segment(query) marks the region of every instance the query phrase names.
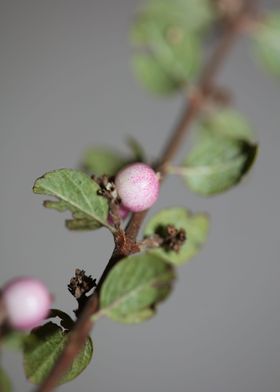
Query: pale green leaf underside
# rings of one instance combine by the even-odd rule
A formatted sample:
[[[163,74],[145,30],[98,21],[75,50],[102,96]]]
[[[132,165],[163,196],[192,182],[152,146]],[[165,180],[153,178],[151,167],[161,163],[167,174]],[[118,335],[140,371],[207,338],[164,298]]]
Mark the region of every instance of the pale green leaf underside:
[[[72,229],[82,229],[96,228],[103,225],[108,226],[107,222],[108,212],[108,203],[106,199],[98,195],[99,185],[92,180],[88,175],[77,170],[69,169],[62,169],[47,173],[42,177],[37,179],[33,188],[34,193],[48,195],[56,197],[58,201],[46,201],[43,206],[55,209],[61,212],[68,210],[72,212],[74,221],[72,220],[66,222],[67,226]],[[80,224],[83,223],[84,227]]]
[[[1,367],[0,368],[0,391],[3,392],[12,392],[12,385],[8,375],[7,374],[5,370]]]
[[[184,208],[174,207],[176,208],[169,208],[161,211],[154,216],[148,223],[144,230],[144,236],[150,236],[156,233],[159,228],[163,225],[164,226],[169,224],[173,225],[178,229],[182,228],[186,231],[187,239],[177,254],[175,251],[165,251],[164,249],[160,248],[149,250],[149,253],[153,255],[157,255],[168,262],[176,265],[180,265],[188,261],[196,255],[207,238],[209,226],[209,221],[207,215],[202,213],[194,214]]]
[[[60,327],[53,323],[49,322],[31,333],[35,336],[35,340],[31,343],[26,345],[24,349],[24,368],[27,379],[34,384],[40,384],[46,377],[52,368],[65,345],[67,339],[67,335]],[[71,367],[61,381],[61,384],[71,381],[75,378],[87,367],[91,360],[93,353],[93,344],[89,336],[85,345],[79,354],[75,359]]]
[[[227,190],[241,181],[245,174],[248,173],[254,162],[257,154],[258,145],[247,142],[226,137],[212,135],[203,139],[192,151],[184,163],[181,172],[191,190],[205,196],[216,194]]]
[[[280,12],[274,12],[267,15],[264,23],[260,24],[254,36],[255,40],[255,52],[259,59],[267,70],[276,76],[280,76]]]
[[[99,176],[105,175],[109,176],[113,176],[126,164],[128,160],[124,158],[122,154],[116,151],[103,147],[93,147],[88,149],[85,153],[81,163],[86,170],[89,174]]]
[[[131,256],[124,259],[115,266],[109,274],[102,287],[100,299],[100,314],[122,323],[134,323],[141,322],[149,318],[153,315],[156,304],[165,299],[171,291],[173,281],[175,277],[173,269],[163,260],[155,255],[143,254]]]

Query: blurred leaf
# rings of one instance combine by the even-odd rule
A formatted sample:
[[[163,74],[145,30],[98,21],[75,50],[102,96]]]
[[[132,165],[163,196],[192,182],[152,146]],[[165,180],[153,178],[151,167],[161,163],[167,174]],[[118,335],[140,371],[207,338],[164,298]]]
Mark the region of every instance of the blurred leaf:
[[[265,68],[271,73],[277,76],[280,76],[280,12],[275,12],[267,14],[265,21],[259,25],[254,36],[255,42],[256,54],[259,59]]]
[[[4,335],[2,339],[2,343],[6,348],[14,350],[22,350],[23,347],[28,336],[29,335],[25,332],[11,330],[11,331]]]
[[[27,379],[34,384],[41,384],[49,373],[63,349],[67,340],[67,334],[57,325],[51,322],[50,322],[30,332],[35,337],[34,341],[25,345],[24,350],[24,368]],[[87,367],[91,360],[93,353],[93,345],[90,337],[88,337],[85,345],[81,350],[79,354],[75,359],[71,367],[61,381],[61,384],[71,381],[75,378]]]
[[[3,392],[12,392],[12,385],[9,377],[4,369],[0,367],[0,391]]]
[[[184,177],[191,190],[205,196],[212,195],[225,191],[240,182],[244,175],[248,173],[254,162],[257,154],[258,146],[243,140],[235,139],[228,137],[213,134],[206,137],[196,145],[186,160],[181,168],[180,174]]]
[[[150,92],[162,95],[168,94],[176,91],[183,86],[182,81],[177,81],[173,79],[166,73],[155,59],[148,55],[142,54],[140,55],[135,55],[133,59],[133,64],[136,77],[142,82],[143,86],[145,86]]]
[[[106,148],[96,147],[92,147],[87,150],[82,160],[82,165],[86,170],[89,174],[99,176],[105,175],[109,176],[113,176],[127,163],[127,159],[123,158],[122,154],[113,150]]]
[[[170,13],[162,12],[154,12],[154,7],[158,10],[158,5],[153,4],[152,9],[140,15],[136,21],[132,34],[133,41],[139,46],[133,61],[135,73],[138,79],[152,92],[164,95],[174,92],[184,87],[197,73],[199,69],[201,54],[200,40],[197,35],[190,30],[187,23],[184,24],[178,16],[183,15],[178,11],[175,20]],[[164,8],[169,7],[167,2],[166,4],[159,6]],[[171,6],[177,8],[173,5]]]
[[[147,2],[146,6],[140,11],[132,30],[132,41],[137,44],[144,44],[150,42],[150,25],[156,23],[162,25],[163,27],[170,26],[180,26],[192,33],[197,33],[207,28],[214,18],[214,9],[209,0],[152,0]]]
[[[107,200],[103,197],[98,195],[99,185],[88,176],[80,171],[69,169],[62,169],[47,173],[42,177],[36,180],[33,189],[34,193],[55,196],[59,201],[46,201],[44,204],[45,207],[55,209],[61,212],[67,210],[71,211],[74,219],[65,223],[72,229],[81,229],[81,222],[84,223],[87,229],[94,227],[95,229],[99,225],[109,227],[107,222],[108,212],[109,209]]]
[[[208,118],[203,122],[202,127],[202,133],[209,132],[237,139],[241,139],[245,140],[250,141],[254,140],[254,133],[249,123],[245,117],[235,110],[231,109],[226,109],[220,110],[210,114]]]
[[[127,144],[131,150],[133,157],[136,162],[144,162],[146,161],[145,152],[142,146],[134,137],[130,136],[126,138],[126,140]]]
[[[201,213],[193,214],[185,208],[174,207],[176,208],[169,208],[161,211],[154,216],[148,223],[144,230],[145,236],[150,236],[157,233],[161,226],[169,225],[173,225],[178,229],[184,229],[186,233],[187,239],[185,243],[181,247],[179,253],[172,251],[167,251],[161,248],[152,249],[147,252],[151,254],[159,256],[168,262],[176,265],[180,265],[188,261],[197,254],[203,244],[206,240],[208,235],[209,223],[207,215]]]
[[[150,255],[146,253],[127,257],[118,263],[110,272],[101,289],[100,304],[100,313],[116,321],[124,323],[135,323],[141,322],[149,318],[153,315],[155,306],[167,297],[171,290],[173,281],[175,277],[172,267],[155,255]]]

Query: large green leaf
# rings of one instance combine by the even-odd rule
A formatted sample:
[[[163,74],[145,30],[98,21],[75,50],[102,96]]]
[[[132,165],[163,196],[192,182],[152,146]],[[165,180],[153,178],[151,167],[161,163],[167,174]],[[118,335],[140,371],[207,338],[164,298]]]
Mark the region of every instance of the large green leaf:
[[[99,316],[104,315],[116,321],[124,323],[134,323],[143,321],[149,318],[153,315],[155,306],[167,297],[171,290],[173,281],[175,277],[172,267],[163,260],[157,256],[145,253],[128,257],[119,262],[110,272],[101,289],[100,302],[100,309]]]
[[[33,189],[34,193],[55,196],[59,201],[47,201],[44,203],[45,207],[55,209],[61,212],[68,210],[72,212],[73,220],[67,221],[67,227],[74,229],[83,229],[96,228],[103,225],[109,227],[107,222],[108,212],[109,209],[107,200],[103,197],[97,194],[98,190],[100,189],[98,184],[85,174],[77,170],[67,169],[62,169],[47,173],[42,177],[36,180]],[[83,223],[84,227],[80,224]]]
[[[93,147],[88,149],[85,153],[81,163],[84,168],[92,175],[93,174],[97,176],[107,175],[108,176],[113,176],[127,163],[127,159],[124,158],[122,154],[116,151],[107,148],[97,147]]]
[[[3,392],[12,392],[12,385],[10,380],[9,377],[4,369],[0,367],[0,391]]]
[[[268,71],[275,75],[280,76],[280,12],[274,12],[268,14],[264,22],[259,25],[254,36],[255,42],[256,53],[259,59]]]
[[[207,215],[201,213],[193,214],[185,208],[174,207],[176,208],[169,208],[161,211],[154,216],[148,223],[144,230],[145,236],[150,236],[159,232],[162,226],[173,225],[178,229],[184,229],[186,233],[187,239],[185,243],[181,247],[178,253],[174,251],[167,251],[161,248],[157,248],[149,250],[150,254],[156,255],[162,258],[168,262],[176,265],[180,265],[190,260],[198,252],[205,241],[206,241],[208,233],[209,223]]]
[[[241,140],[251,141],[254,140],[254,133],[251,126],[245,117],[235,110],[227,108],[228,109],[220,109],[210,114],[205,120],[202,125],[202,134],[209,132]]]
[[[191,190],[205,196],[216,194],[227,190],[241,181],[244,176],[251,169],[256,157],[258,148],[257,145],[246,141],[213,134],[205,137],[196,145],[180,169],[180,173],[185,178],[187,183]]]
[[[31,332],[35,339],[33,339],[25,345],[23,355],[24,353],[24,368],[26,377],[32,384],[41,384],[49,373],[63,349],[67,340],[67,333],[63,332],[62,328],[51,322],[49,322],[43,326],[36,329]],[[61,381],[61,384],[65,383],[74,379],[87,367],[91,360],[93,353],[93,346],[90,337],[88,337],[85,346],[81,348],[79,355],[75,359],[71,367]]]

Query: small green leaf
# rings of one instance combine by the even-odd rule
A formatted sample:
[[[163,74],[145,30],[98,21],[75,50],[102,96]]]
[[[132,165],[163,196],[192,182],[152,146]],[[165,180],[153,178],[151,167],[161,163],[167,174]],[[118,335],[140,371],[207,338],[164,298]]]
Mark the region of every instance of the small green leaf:
[[[12,330],[10,332],[4,335],[2,340],[2,344],[9,349],[16,350],[22,350],[23,347],[27,338],[28,338],[28,334],[24,332]]]
[[[130,136],[126,138],[126,140],[127,144],[131,151],[133,155],[134,160],[137,162],[145,162],[146,160],[145,152],[142,146],[134,137]]]
[[[67,333],[62,330],[59,326],[49,321],[47,324],[32,331],[31,334],[36,338],[31,342],[27,343],[24,348],[24,368],[27,379],[34,384],[41,384],[49,373],[63,349],[67,340]],[[85,345],[81,350],[79,354],[75,359],[71,367],[61,381],[61,384],[71,381],[75,378],[87,367],[91,360],[93,353],[93,345],[90,337],[88,338]]]
[[[209,132],[237,139],[240,139],[250,141],[254,140],[254,133],[251,126],[245,117],[242,116],[238,111],[231,109],[226,109],[220,110],[210,114],[203,123],[201,128],[203,134]]]
[[[169,225],[173,225],[178,229],[183,228],[186,232],[187,240],[181,247],[179,252],[169,251],[168,252],[161,248],[152,249],[148,251],[148,253],[159,256],[168,262],[176,265],[180,265],[188,261],[196,255],[207,238],[209,226],[208,218],[207,215],[201,213],[193,214],[185,208],[169,208],[161,211],[154,216],[148,223],[144,230],[145,236],[150,236],[157,233],[161,226]]]
[[[122,154],[118,152],[107,148],[97,147],[92,147],[86,151],[81,163],[88,173],[92,175],[93,174],[97,176],[107,175],[108,176],[113,176],[127,163],[127,159],[123,158]]]
[[[4,369],[0,367],[0,391],[3,392],[12,392],[12,385],[9,377]]]
[[[33,189],[34,193],[55,196],[59,201],[46,201],[44,204],[45,207],[55,209],[61,212],[67,210],[71,211],[74,219],[66,222],[67,227],[73,229],[82,228],[81,221],[85,225],[84,229],[94,229],[98,226],[105,226],[111,229],[107,222],[108,212],[109,209],[107,200],[103,197],[98,195],[97,192],[100,189],[98,184],[85,174],[77,170],[67,169],[62,169],[47,173],[42,177],[36,180]]]
[[[258,146],[249,142],[213,134],[206,137],[196,145],[184,163],[180,174],[185,178],[187,183],[191,190],[205,196],[217,194],[227,190],[241,181],[241,180],[250,169],[254,162],[257,154]]]
[[[184,87],[197,73],[199,69],[201,54],[201,49],[200,40],[197,35],[190,31],[188,24],[184,24],[179,20],[170,18],[170,14],[149,12],[151,13],[145,13],[139,16],[134,27],[133,34],[133,40],[139,46],[133,60],[133,64],[136,76],[151,92],[163,95],[172,93]]]
[[[166,72],[158,62],[152,56],[143,54],[136,54],[133,58],[133,64],[135,75],[150,92],[161,95],[164,95],[175,92],[183,86],[183,82],[176,80],[171,77]]]
[[[149,39],[150,30],[149,32],[150,22],[172,26],[181,25],[191,33],[197,33],[205,30],[214,19],[214,9],[208,0],[153,0],[148,2],[141,12],[139,13],[132,31],[132,42],[139,44],[145,44]]]
[[[151,317],[154,313],[154,309],[156,305],[167,297],[171,290],[173,281],[175,277],[172,267],[163,260],[155,255],[148,254],[147,253],[127,257],[118,263],[109,274],[101,289],[100,304],[100,313],[116,321],[124,323],[135,323],[141,322]]]
[[[280,12],[275,12],[267,14],[265,21],[259,25],[254,36],[255,42],[255,51],[257,56],[265,68],[271,73],[277,76],[280,76]]]

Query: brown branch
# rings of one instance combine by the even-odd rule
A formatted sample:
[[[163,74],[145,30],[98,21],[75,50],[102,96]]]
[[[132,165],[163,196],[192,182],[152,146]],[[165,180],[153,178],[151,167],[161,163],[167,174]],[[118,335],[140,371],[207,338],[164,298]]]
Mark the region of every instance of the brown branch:
[[[120,231],[115,234],[115,249],[100,279],[97,287],[94,293],[89,299],[70,334],[65,348],[58,359],[54,367],[42,385],[38,387],[37,392],[48,392],[53,390],[61,378],[72,364],[73,360],[82,348],[90,331],[93,326],[92,315],[98,311],[98,297],[102,284],[112,267],[123,257],[139,251],[139,249],[135,241],[142,223],[148,211],[133,214],[125,232]],[[211,92],[215,77],[234,42],[237,36],[244,17],[249,13],[251,6],[251,1],[245,0],[243,10],[226,27],[220,42],[207,63],[195,90],[191,94],[178,122],[168,141],[160,157],[159,162],[156,168],[162,175],[162,179],[166,176],[165,167],[174,157],[179,149],[191,125],[200,113],[205,102],[208,98]]]

